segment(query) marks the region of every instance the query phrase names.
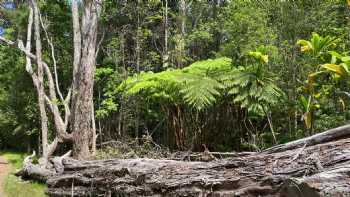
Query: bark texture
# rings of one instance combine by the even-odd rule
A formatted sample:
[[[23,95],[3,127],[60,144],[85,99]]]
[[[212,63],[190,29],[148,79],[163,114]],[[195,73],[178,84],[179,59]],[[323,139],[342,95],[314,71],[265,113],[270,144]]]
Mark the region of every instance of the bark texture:
[[[90,148],[91,140],[93,137],[93,100],[93,88],[95,67],[95,63],[97,52],[97,37],[98,19],[101,9],[101,2],[96,0],[89,0],[83,1],[83,7],[81,21],[81,26],[79,23],[78,2],[75,0],[72,3],[73,26],[74,38],[73,86],[72,109],[72,123],[71,121],[73,137],[73,155],[79,159],[85,159],[89,157],[91,153]]]
[[[276,196],[291,197],[306,196],[310,197],[317,196],[350,196],[350,138],[341,139],[340,134],[335,137],[326,137],[335,129],[307,138],[309,143],[301,143],[297,146],[290,146],[298,141],[279,146],[260,153],[236,154],[230,158],[205,162],[191,162],[167,160],[142,159],[86,161],[80,161],[67,158],[63,160],[64,172],[51,177],[47,181],[49,187],[47,193],[51,196],[105,196],[224,196]],[[335,130],[340,132],[347,127],[340,127]],[[348,136],[345,132],[342,137]]]

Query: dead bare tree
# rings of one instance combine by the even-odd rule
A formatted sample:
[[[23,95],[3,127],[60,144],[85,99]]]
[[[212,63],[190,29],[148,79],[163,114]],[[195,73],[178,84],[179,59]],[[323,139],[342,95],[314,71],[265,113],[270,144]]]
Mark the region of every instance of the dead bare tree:
[[[72,85],[67,92],[65,98],[59,88],[54,46],[49,36],[41,19],[40,11],[38,6],[36,0],[29,0],[29,11],[26,46],[24,46],[23,41],[19,40],[15,42],[0,36],[0,41],[4,43],[19,48],[26,56],[26,70],[31,76],[38,95],[38,102],[40,111],[42,139],[43,158],[41,163],[45,165],[48,160],[55,150],[59,142],[68,141],[73,141],[73,155],[79,159],[85,159],[90,156],[91,152],[90,147],[91,141],[96,139],[93,135],[94,126],[93,105],[93,89],[95,65],[95,61],[97,54],[97,30],[98,20],[101,10],[102,0],[85,0],[80,3],[76,0],[72,0],[72,13],[74,42],[73,76]],[[53,73],[48,65],[42,58],[42,51],[41,32],[44,31],[50,47],[53,66]],[[47,108],[52,112],[56,132],[54,140],[49,145],[48,138],[48,121]],[[32,32],[35,36],[35,53],[31,53]],[[37,66],[35,70],[32,65],[32,61],[36,62]],[[63,109],[60,109],[57,101],[63,104]],[[81,16],[79,16],[79,6],[81,6],[82,12]],[[48,84],[46,88],[43,83]]]

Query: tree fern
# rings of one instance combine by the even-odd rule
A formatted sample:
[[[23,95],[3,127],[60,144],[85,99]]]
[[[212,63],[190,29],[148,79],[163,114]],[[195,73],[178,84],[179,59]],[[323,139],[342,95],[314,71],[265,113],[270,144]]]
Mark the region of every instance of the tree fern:
[[[257,60],[257,63],[243,67],[233,67],[229,58],[220,58],[212,60],[200,61],[193,64],[183,69],[169,70],[158,73],[143,73],[129,78],[119,87],[129,95],[136,94],[141,94],[148,99],[155,99],[176,103],[183,103],[195,109],[200,110],[204,109],[214,104],[218,99],[224,95],[231,95],[233,102],[238,104],[242,107],[253,113],[263,115],[264,109],[271,105],[277,104],[283,93],[274,83],[274,79],[271,74],[266,70],[264,66],[268,61],[268,56],[258,52],[249,53]]]
[[[142,94],[149,99],[154,99],[156,98],[176,102],[182,102],[198,110],[200,110],[213,104],[221,94],[220,90],[224,88],[224,85],[217,80],[217,76],[221,75],[231,69],[231,60],[228,58],[219,58],[214,60],[199,61],[183,69],[168,70],[158,73],[143,73],[129,78],[120,86],[120,90],[124,90],[127,95],[138,94]]]
[[[224,86],[219,82],[217,80],[207,76],[192,75],[194,74],[188,75],[188,74],[181,77],[187,76],[185,78],[184,85],[180,92],[182,93],[185,100],[188,104],[197,109],[200,110],[215,103],[217,97],[221,95],[220,91]]]
[[[233,96],[233,102],[248,110],[248,112],[253,113],[259,115],[264,115],[268,108],[277,104],[284,95],[283,91],[276,86],[274,82],[276,78],[266,69],[265,64],[268,63],[268,56],[263,54],[259,52],[251,52],[250,55],[254,57],[257,61],[256,63],[243,67],[239,67],[223,75],[222,75],[220,79],[227,89],[228,94]]]

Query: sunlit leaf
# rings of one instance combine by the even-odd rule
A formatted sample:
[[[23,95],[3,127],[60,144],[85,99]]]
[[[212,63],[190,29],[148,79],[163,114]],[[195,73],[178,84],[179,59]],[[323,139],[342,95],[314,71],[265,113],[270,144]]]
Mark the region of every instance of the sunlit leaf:
[[[322,93],[317,93],[313,95],[315,96],[314,97],[316,98],[320,98],[321,94]]]
[[[305,112],[307,113],[304,113],[303,117],[305,125],[307,129],[310,129],[312,125],[312,117],[310,112]]]
[[[309,46],[302,46],[301,48],[301,52],[307,52],[311,50],[312,48]]]
[[[307,52],[313,50],[313,46],[312,46],[311,42],[310,42],[306,40],[298,40],[297,43],[299,45],[301,45],[301,52]]]
[[[300,96],[299,100],[301,105],[303,106],[304,110],[307,110],[308,106],[308,102],[306,98],[304,97],[306,96]]]
[[[324,68],[341,76],[345,76],[347,73],[347,72],[343,67],[343,66],[335,64],[324,64],[320,66],[323,68]]]
[[[342,107],[342,111],[345,111],[346,107],[344,100],[341,98],[339,98],[339,101]]]
[[[269,59],[268,61],[268,55],[263,55],[262,54],[261,59],[264,63],[268,63]]]
[[[350,73],[350,67],[349,63],[341,63],[340,66],[341,66],[345,69],[347,73]]]
[[[319,72],[315,72],[308,75],[308,81],[309,85],[313,85],[315,83],[316,79],[316,77],[325,72],[321,71],[317,71]]]
[[[341,58],[341,61],[346,62],[350,61],[350,56],[345,56]]]

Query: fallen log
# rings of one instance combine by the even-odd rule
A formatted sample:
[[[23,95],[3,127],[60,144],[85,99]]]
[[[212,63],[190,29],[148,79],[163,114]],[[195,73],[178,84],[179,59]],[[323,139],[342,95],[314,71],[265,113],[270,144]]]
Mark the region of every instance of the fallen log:
[[[288,143],[275,146],[262,151],[268,153],[279,152],[283,151],[297,148],[306,145],[306,146],[310,146],[318,144],[327,142],[338,139],[343,139],[349,137],[350,137],[350,124],[349,124],[335,128],[329,130],[321,133],[316,134],[312,136],[297,140]]]
[[[286,181],[282,187],[281,192],[282,195],[286,195],[298,197],[306,196],[308,197],[331,196],[350,196],[350,184],[349,180],[350,176],[349,174],[350,170],[350,165],[345,165],[345,166],[322,172],[316,174],[308,177],[296,178],[291,178]]]
[[[55,157],[48,160],[41,158],[38,160],[38,164],[33,161],[36,154],[33,150],[33,154],[25,158],[23,162],[23,166],[21,170],[16,173],[15,175],[20,177],[25,180],[34,180],[39,182],[46,183],[47,179],[57,174],[59,174],[63,173],[64,169],[63,163],[63,159],[68,157],[71,155],[71,151],[69,151],[65,154],[59,157]]]
[[[79,161],[69,158],[63,159],[64,172],[48,178],[48,187],[47,195],[56,197],[67,196],[158,196],[280,196],[286,197],[311,196],[350,196],[350,138],[341,139],[339,134],[328,135],[334,131],[343,132],[341,136],[347,137],[348,127],[339,127],[347,130],[334,129],[308,138],[307,145],[301,140],[272,148],[268,151],[243,155],[237,154],[231,158],[206,162],[192,162],[168,160],[140,159],[121,159],[86,161]]]
[[[170,157],[171,160],[190,161],[210,161],[210,159],[206,160],[207,159],[203,159],[203,152],[180,152],[175,155]],[[245,156],[249,155],[256,154],[256,152],[208,152],[209,155],[211,155],[217,159],[223,159],[233,157],[238,157]]]

